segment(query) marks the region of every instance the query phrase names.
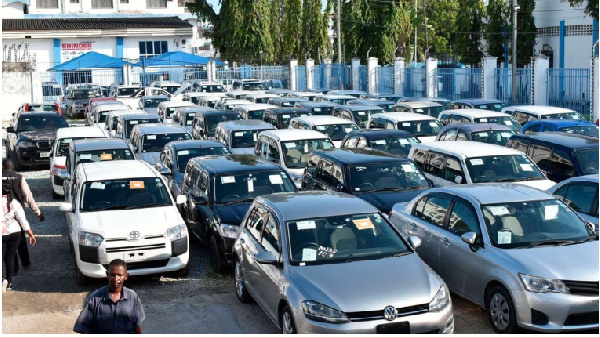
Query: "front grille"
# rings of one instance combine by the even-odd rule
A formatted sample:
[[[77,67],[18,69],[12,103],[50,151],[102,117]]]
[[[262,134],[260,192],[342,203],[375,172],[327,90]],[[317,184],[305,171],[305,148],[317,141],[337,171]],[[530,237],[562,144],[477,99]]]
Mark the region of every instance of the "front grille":
[[[52,143],[49,141],[38,141],[36,144],[38,149],[50,149]]]
[[[599,282],[574,281],[568,280],[563,280],[563,283],[568,287],[571,294],[598,296],[599,294]]]
[[[147,245],[133,246],[125,246],[106,248],[106,253],[128,252],[133,251],[141,251],[150,250],[163,249],[167,248],[165,243],[160,243],[158,244]]]
[[[109,239],[105,239],[106,242],[118,242],[122,241],[125,242],[130,241],[130,239],[124,238],[111,238]],[[146,236],[141,239],[147,240],[150,239],[160,239],[164,238],[164,235],[153,235],[151,236]]]
[[[356,322],[376,320],[384,318],[384,310],[379,310],[375,311],[371,311],[351,312],[345,313],[346,315],[351,321]],[[417,305],[403,308],[397,308],[397,317],[401,317],[405,316],[421,314],[429,311],[429,304],[421,304]]]
[[[133,262],[128,262],[127,265],[127,269],[130,270],[140,269],[151,268],[159,268],[164,267],[168,264],[169,260],[170,259],[166,259],[164,260],[153,260],[149,261]],[[109,265],[107,264],[102,265],[108,270]]]
[[[594,312],[582,313],[572,314],[568,316],[564,324],[566,326],[574,326],[594,324],[599,324],[599,311]]]

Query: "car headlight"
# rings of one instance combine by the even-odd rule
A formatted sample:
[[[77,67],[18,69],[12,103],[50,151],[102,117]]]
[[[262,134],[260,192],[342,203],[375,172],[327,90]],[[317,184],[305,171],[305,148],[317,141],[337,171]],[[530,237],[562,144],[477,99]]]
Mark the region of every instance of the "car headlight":
[[[445,308],[450,302],[450,300],[449,291],[444,283],[442,283],[442,285],[432,300],[429,304],[429,311],[439,311]]]
[[[239,231],[239,226],[237,226],[226,224],[219,224],[217,227],[220,235],[223,237],[228,238],[236,239],[238,235]]]
[[[314,301],[303,301],[301,305],[305,316],[306,317],[313,320],[318,321],[333,323],[340,323],[349,322],[349,320],[345,314],[340,311]]]
[[[100,235],[97,234],[81,231],[79,233],[79,245],[86,246],[97,247],[102,243],[103,239],[104,238]]]
[[[35,147],[35,144],[33,142],[27,141],[24,141],[17,143],[18,148],[19,147],[26,148]]]
[[[569,293],[569,289],[561,280],[549,279],[519,273],[520,278],[526,290],[537,293]]]
[[[176,226],[171,228],[169,228],[164,235],[172,241],[178,240],[184,238],[188,235],[188,231],[186,225],[184,224],[180,224]]]

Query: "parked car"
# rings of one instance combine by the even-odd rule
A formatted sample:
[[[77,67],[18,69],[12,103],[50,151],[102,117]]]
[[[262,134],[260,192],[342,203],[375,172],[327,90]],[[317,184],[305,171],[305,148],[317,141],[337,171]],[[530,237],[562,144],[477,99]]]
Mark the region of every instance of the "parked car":
[[[446,110],[443,105],[434,102],[424,101],[410,101],[408,102],[397,102],[394,108],[394,111],[399,112],[409,112],[422,114],[431,116],[435,118],[439,117],[442,111]]]
[[[502,108],[502,112],[513,116],[513,117],[521,126],[532,120],[539,119],[567,119],[586,120],[582,115],[575,111],[570,109],[558,107],[535,105],[518,105],[516,106],[510,106]]]
[[[506,125],[491,123],[481,123],[465,124],[459,123],[457,124],[449,124],[443,127],[437,136],[436,141],[474,141],[491,144],[505,146],[512,135],[516,134],[514,130]]]
[[[254,103],[244,99],[230,99],[228,100],[222,100],[218,102],[215,106],[216,109],[225,110],[234,110],[237,106],[244,105],[249,105]]]
[[[489,110],[497,112],[501,112],[506,106],[504,102],[497,100],[493,99],[473,98],[466,98],[452,101],[450,108],[453,109],[478,109]]]
[[[263,121],[270,123],[278,129],[288,129],[291,118],[302,116],[307,116],[311,114],[310,110],[304,108],[288,107],[283,108],[273,108],[265,109],[263,116]]]
[[[301,186],[301,179],[308,162],[309,155],[313,150],[334,148],[334,145],[327,136],[317,131],[311,130],[303,130],[286,129],[282,130],[263,131],[259,134],[255,149],[255,154],[264,159],[279,165],[286,170],[298,188]]]
[[[258,104],[252,103],[250,104],[235,106],[234,110],[241,115],[243,119],[248,120],[257,120],[262,121],[264,115],[265,109],[278,108],[274,105],[262,104]]]
[[[598,138],[599,138],[599,129],[596,124],[582,120],[558,119],[545,119],[541,120],[532,120],[526,123],[523,127],[521,133],[526,134],[542,132],[550,132],[554,131],[563,132],[571,134],[576,134]]]
[[[386,112],[381,107],[374,105],[347,105],[345,106],[339,106],[334,108],[333,112],[333,116],[342,118],[347,119],[354,122],[360,128],[365,130],[368,126],[368,120],[371,114],[382,113]]]
[[[413,160],[425,173],[427,177],[433,181],[436,186],[444,186],[456,184],[465,184],[499,182],[511,182],[537,188],[544,191],[554,185],[540,170],[528,156],[516,150],[496,145],[481,143],[474,147],[472,143],[457,141],[437,141],[424,144],[416,144],[412,146],[408,158]]]
[[[139,105],[139,109],[144,111],[148,113],[157,113],[158,109],[158,105],[163,102],[169,101],[171,99],[167,96],[163,95],[155,95],[153,96],[145,96],[140,99]]]
[[[141,89],[141,85],[124,85],[116,83],[115,83],[110,86],[110,91],[108,96],[117,97],[117,98],[124,97],[131,97],[135,96],[137,92]]]
[[[315,101],[316,98],[322,95],[322,94],[314,92],[308,92],[305,91],[301,92],[297,92],[291,93],[290,92],[289,97],[304,98],[308,100],[309,101]]]
[[[296,102],[295,107],[301,108],[305,108],[309,109],[312,115],[332,115],[334,109],[340,105],[327,101],[309,101],[307,102]]]
[[[257,91],[263,91],[268,90],[268,88],[264,81],[259,80],[255,79],[243,79],[241,80],[237,80],[233,82],[232,86],[232,90],[236,90]]]
[[[151,87],[155,87],[160,88],[166,91],[170,94],[174,94],[177,90],[178,91],[181,86],[181,84],[175,82],[169,81],[154,81],[156,82],[152,82],[149,86]]]
[[[176,108],[187,107],[198,107],[194,103],[187,101],[165,101],[158,104],[157,113],[161,118],[164,123],[171,123],[173,122],[172,118]]]
[[[407,157],[412,146],[421,142],[410,133],[405,131],[399,130],[365,129],[351,131],[344,139],[342,142],[341,148],[346,148],[350,149],[355,148],[368,148],[404,157]]]
[[[273,97],[275,98],[270,98],[267,103],[267,104],[274,105],[278,107],[294,107],[294,105],[298,102],[304,101],[308,101],[308,99],[299,97]]]
[[[597,235],[598,233],[599,219],[598,212],[598,193],[600,180],[598,174],[570,178],[555,185],[546,191],[564,202],[579,214],[582,219],[588,223],[593,225]]]
[[[351,100],[346,103],[347,105],[370,106],[375,106],[379,107],[385,111],[383,112],[393,112],[395,107],[396,102],[392,101],[385,100],[379,99],[357,99],[355,100]]]
[[[117,117],[117,121],[116,138],[119,138],[129,142],[129,141],[133,127],[137,125],[152,123],[161,123],[161,118],[157,114],[141,113],[139,114],[134,114],[122,115]]]
[[[302,177],[302,190],[322,190],[343,192],[354,195],[368,202],[374,206],[381,212],[386,215],[390,213],[393,205],[398,202],[408,202],[425,189],[431,188],[433,185],[412,161],[387,153],[370,149],[331,149],[313,151],[309,159],[307,168]]]
[[[182,100],[183,101],[187,101],[191,102],[196,105],[200,106],[201,99],[208,97],[213,98],[217,98],[219,97],[213,95],[213,94],[208,93],[196,92],[188,92],[183,95]]]
[[[191,136],[187,130],[182,126],[173,124],[167,125],[160,123],[150,123],[148,124],[139,124],[134,126],[131,132],[130,146],[136,159],[145,161],[151,165],[155,165],[156,161],[165,145],[172,141],[191,140]]]
[[[71,118],[79,117],[83,118],[86,108],[89,103],[89,98],[102,97],[100,89],[96,87],[89,88],[78,88],[72,89],[67,97],[67,116]]]
[[[235,120],[241,120],[242,118],[239,113],[231,110],[220,110],[205,108],[205,111],[198,111],[195,116],[192,126],[192,135],[194,139],[214,140],[215,136],[215,131],[219,123]]]
[[[518,133],[522,129],[518,122],[511,117],[511,116],[501,112],[497,112],[479,109],[472,109],[466,108],[464,109],[459,109],[447,110],[440,113],[438,120],[444,125],[459,123],[492,123],[505,125],[509,127],[514,131]]]
[[[212,94],[224,93],[226,92],[225,88],[219,83],[213,82],[202,82],[204,83],[193,84],[192,87],[192,91],[196,92],[205,93],[214,93]]]
[[[349,101],[356,100],[357,98],[353,96],[345,95],[332,95],[328,94],[326,95],[322,95],[316,98],[315,97],[315,101],[322,101],[331,102],[338,105],[346,105]]]
[[[21,105],[18,109],[18,112],[56,112],[61,115],[61,111],[62,111],[58,102],[45,102],[43,103],[25,103]]]
[[[409,102],[426,101],[433,102],[442,105],[444,108],[444,110],[451,109],[451,103],[450,99],[442,97],[401,97],[397,100],[400,102]]]
[[[192,132],[194,119],[197,112],[204,111],[212,111],[216,110],[211,108],[197,107],[180,107],[175,109],[175,111],[172,117],[172,122],[176,124],[180,125],[186,128],[191,134]]]
[[[207,107],[216,108],[219,102],[221,101],[222,97],[213,95],[209,96],[200,97],[197,104],[202,107]]]
[[[248,302],[253,298],[283,333],[452,333],[454,328],[451,299],[446,284],[414,253],[421,241],[416,237],[403,238],[373,206],[358,198],[341,193],[321,192],[302,192],[298,193],[280,193],[256,198],[243,221],[240,233],[234,245],[235,294],[242,303]]]
[[[185,170],[181,194],[189,198],[189,202],[184,205],[184,211],[190,231],[208,246],[210,263],[213,270],[217,272],[222,272],[232,264],[232,250],[233,244],[240,231],[240,224],[253,200],[257,197],[279,192],[296,192],[295,186],[287,174],[281,167],[252,155],[228,155],[224,156],[210,156],[199,158],[194,158],[189,161]]]
[[[69,126],[62,116],[54,112],[23,112],[15,114],[13,124],[6,129],[7,134],[5,151],[8,158],[12,159],[15,170],[19,170],[33,166],[40,165],[48,165],[50,161],[50,157],[57,130]]]
[[[228,92],[227,91],[226,96],[231,98],[232,99],[241,100],[245,100],[248,95],[260,94],[264,94],[264,91],[243,90],[232,90]]]
[[[118,101],[117,101],[115,97],[94,97],[89,99],[88,104],[84,112],[84,119],[87,120],[88,118],[89,113],[98,103],[99,105],[106,104],[123,104],[122,102]]]
[[[215,132],[215,137],[217,141],[223,144],[234,154],[253,154],[258,135],[261,131],[268,130],[275,130],[276,128],[269,123],[257,120],[233,120],[219,123]]]
[[[125,105],[113,104],[105,104],[103,105],[98,105],[93,108],[89,113],[86,122],[86,126],[96,126],[105,125],[106,117],[110,111],[125,110],[131,110],[129,106]]]
[[[443,125],[432,116],[410,113],[393,112],[395,113],[383,113],[373,114],[369,117],[368,126],[369,129],[378,128],[378,129],[397,130],[403,130],[410,133],[422,142],[430,142],[435,140]]]
[[[366,94],[366,92],[358,90],[330,90],[326,92],[329,95],[346,95],[351,96],[357,98],[357,99]]]
[[[572,177],[599,173],[599,142],[597,138],[561,133],[549,133],[544,133],[524,135],[517,134],[512,136],[508,142],[507,147],[516,149],[528,155],[539,167],[549,179],[557,183]]]
[[[561,201],[544,192],[530,187],[514,184],[484,184],[430,189],[407,204],[396,204],[393,208],[391,221],[403,235],[418,235],[423,243],[417,250],[419,255],[446,283],[451,291],[471,301],[487,311],[493,328],[497,333],[516,333],[520,327],[540,332],[561,332],[598,328],[597,309],[599,270],[598,237],[576,214]]]
[[[111,161],[96,163],[86,163],[78,165],[73,179],[74,189],[72,202],[62,202],[58,208],[66,213],[70,245],[75,253],[75,280],[78,286],[88,284],[90,278],[106,278],[108,263],[114,259],[124,259],[127,264],[129,275],[145,275],[169,272],[176,272],[183,277],[189,273],[189,241],[187,228],[175,205],[185,203],[185,196],[177,196],[175,201],[168,191],[159,173],[148,164],[138,161]]]
[[[360,99],[376,99],[392,101],[396,103],[405,97],[401,94],[364,94],[360,96]]]
[[[295,91],[288,89],[283,89],[283,87],[281,86],[275,87],[277,86],[272,86],[272,88],[268,90],[265,91],[265,93],[269,94],[273,94],[277,95],[281,97],[287,97],[294,93]],[[273,81],[272,84],[274,84]],[[280,82],[279,82],[280,84],[282,83]],[[275,81],[277,80],[272,80]]]
[[[146,113],[140,110],[124,109],[126,110],[117,110],[109,111],[106,116],[105,123],[103,127],[108,136],[109,137],[113,138],[117,136],[118,117],[120,116],[132,114],[144,114]]]
[[[245,99],[253,103],[258,104],[267,104],[270,99],[275,98],[279,98],[280,96],[279,95],[271,94],[256,94],[252,94],[246,95]]]
[[[66,95],[65,91],[61,85],[54,81],[46,81],[42,83],[42,94],[43,98],[41,99],[45,102],[55,102],[59,104],[61,111],[66,111],[67,106],[66,103]]]
[[[357,125],[351,121],[343,118],[331,116],[306,116],[302,117],[295,117],[290,122],[289,129],[297,129],[316,130],[328,136],[330,140],[334,143],[335,147],[340,148],[342,141],[346,135],[352,131],[359,129]]]

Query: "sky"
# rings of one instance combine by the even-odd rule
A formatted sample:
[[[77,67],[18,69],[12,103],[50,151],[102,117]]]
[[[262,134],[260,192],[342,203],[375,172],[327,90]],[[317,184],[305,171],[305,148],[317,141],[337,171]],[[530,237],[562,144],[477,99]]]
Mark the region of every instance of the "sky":
[[[212,5],[216,12],[218,13],[220,7],[219,4],[219,0],[208,0],[208,3]],[[327,0],[322,0],[323,5],[323,9],[325,9]]]

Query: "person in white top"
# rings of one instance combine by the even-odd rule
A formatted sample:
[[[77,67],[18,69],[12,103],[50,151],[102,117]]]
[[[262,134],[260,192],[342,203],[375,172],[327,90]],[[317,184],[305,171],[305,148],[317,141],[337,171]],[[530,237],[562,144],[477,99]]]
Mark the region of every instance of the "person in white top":
[[[3,276],[3,290],[12,290],[12,280],[14,272],[14,268],[15,258],[19,244],[21,240],[21,231],[27,232],[29,236],[29,241],[32,246],[36,244],[36,239],[25,216],[24,210],[20,203],[13,197],[10,185],[3,181],[2,186],[2,244],[3,258],[6,271]]]

